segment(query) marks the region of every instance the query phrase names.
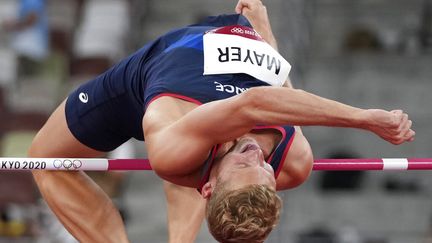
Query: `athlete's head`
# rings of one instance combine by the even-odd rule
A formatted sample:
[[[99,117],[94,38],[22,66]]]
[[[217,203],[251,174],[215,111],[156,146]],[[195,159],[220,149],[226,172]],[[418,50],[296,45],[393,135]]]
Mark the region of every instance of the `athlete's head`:
[[[209,182],[205,184],[202,190],[203,196],[208,199],[206,214],[208,226],[211,233],[219,242],[263,242],[274,227],[278,222],[281,206],[281,200],[275,190],[276,184],[272,167],[265,162],[263,153],[256,141],[250,138],[241,138],[227,151],[222,153],[221,157],[217,158],[211,172]]]

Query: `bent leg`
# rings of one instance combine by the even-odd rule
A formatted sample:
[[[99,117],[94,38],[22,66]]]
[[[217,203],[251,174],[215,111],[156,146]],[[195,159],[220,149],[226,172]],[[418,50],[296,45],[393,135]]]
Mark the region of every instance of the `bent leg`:
[[[128,242],[124,225],[117,210],[107,195],[83,172],[73,172],[33,171],[32,173],[42,195],[48,204],[69,232],[80,242]],[[100,156],[102,153],[86,146],[79,142],[72,134],[68,128],[65,115],[65,101],[54,112],[36,136],[33,141],[28,153],[29,157],[93,157]]]
[[[199,231],[205,215],[205,208],[206,202],[198,192],[196,189],[179,186],[168,182],[164,181],[164,189],[167,200],[167,204],[169,243],[192,243],[194,242]]]

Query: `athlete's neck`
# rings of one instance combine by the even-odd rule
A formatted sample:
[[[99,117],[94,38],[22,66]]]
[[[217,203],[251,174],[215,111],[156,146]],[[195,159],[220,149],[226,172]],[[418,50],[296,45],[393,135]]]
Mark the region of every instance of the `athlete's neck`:
[[[256,140],[260,146],[262,151],[263,151],[265,159],[267,160],[277,145],[278,145],[282,138],[282,136],[277,130],[273,129],[264,129],[260,130],[253,130],[250,134],[250,136]]]

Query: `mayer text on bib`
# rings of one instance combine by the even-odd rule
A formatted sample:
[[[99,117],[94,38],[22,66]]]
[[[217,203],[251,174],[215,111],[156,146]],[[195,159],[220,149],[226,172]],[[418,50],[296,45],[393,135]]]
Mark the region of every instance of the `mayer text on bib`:
[[[204,75],[238,73],[245,73],[274,86],[282,86],[287,79],[291,66],[281,55],[268,44],[262,41],[250,39],[233,34],[222,34],[211,32],[204,35],[203,39],[204,45]]]

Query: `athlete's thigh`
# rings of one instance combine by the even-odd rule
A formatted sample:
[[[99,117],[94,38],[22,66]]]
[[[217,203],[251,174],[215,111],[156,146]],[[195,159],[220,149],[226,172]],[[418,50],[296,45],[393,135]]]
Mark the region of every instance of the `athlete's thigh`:
[[[65,112],[65,100],[59,106],[52,114],[44,125],[34,138],[28,153],[32,157],[96,157],[102,155],[103,153],[87,146],[78,141],[71,132],[67,124]]]

